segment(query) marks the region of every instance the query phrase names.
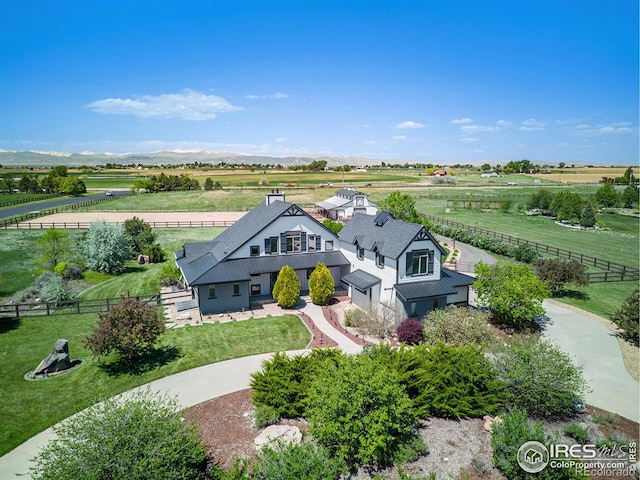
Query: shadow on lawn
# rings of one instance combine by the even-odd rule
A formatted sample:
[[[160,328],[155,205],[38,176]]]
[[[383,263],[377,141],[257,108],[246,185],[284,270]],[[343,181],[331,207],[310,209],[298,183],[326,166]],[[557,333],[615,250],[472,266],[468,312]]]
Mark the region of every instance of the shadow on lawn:
[[[19,328],[21,323],[20,319],[0,317],[0,334],[2,334]]]
[[[579,290],[569,289],[561,289],[557,291],[556,295],[553,296],[556,298],[571,298],[581,300],[589,300],[589,294]]]
[[[140,375],[165,365],[184,356],[177,347],[171,346],[163,346],[161,347],[148,349],[132,360],[121,358],[113,362],[107,363],[101,363],[98,367],[110,376],[131,375]]]

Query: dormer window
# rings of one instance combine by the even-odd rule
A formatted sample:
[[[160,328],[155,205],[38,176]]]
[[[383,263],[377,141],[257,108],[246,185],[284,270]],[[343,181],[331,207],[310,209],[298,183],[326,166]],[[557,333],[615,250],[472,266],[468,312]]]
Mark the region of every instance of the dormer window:
[[[376,252],[376,265],[380,268],[384,268],[385,263],[385,259],[384,255],[380,254],[380,252]]]
[[[361,260],[365,259],[364,258],[364,248],[362,248],[358,246],[356,246],[357,258]]]
[[[355,205],[358,206],[363,206],[364,204],[364,197],[362,196],[356,196],[355,201]]]

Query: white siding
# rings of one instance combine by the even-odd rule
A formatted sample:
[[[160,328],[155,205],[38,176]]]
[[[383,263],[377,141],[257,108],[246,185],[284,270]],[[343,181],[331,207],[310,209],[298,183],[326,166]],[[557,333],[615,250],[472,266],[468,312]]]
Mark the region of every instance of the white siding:
[[[232,259],[245,258],[250,257],[250,246],[255,245],[259,246],[260,256],[265,255],[265,238],[274,237],[279,237],[281,233],[289,231],[303,231],[309,234],[321,235],[321,251],[325,251],[325,240],[334,240],[334,250],[338,250],[338,240],[335,235],[318,224],[313,219],[306,216],[281,216],[234,252],[227,258]]]
[[[423,281],[440,280],[440,268],[441,270],[440,252],[431,240],[416,240],[410,244],[408,248],[400,255],[398,268],[399,276],[398,283],[407,283],[419,281]],[[421,249],[434,250],[434,273],[430,275],[410,276],[406,276],[406,253],[415,250],[423,250]]]
[[[466,286],[456,287],[457,293],[452,295],[447,296],[447,304],[463,302],[468,302],[468,287]]]

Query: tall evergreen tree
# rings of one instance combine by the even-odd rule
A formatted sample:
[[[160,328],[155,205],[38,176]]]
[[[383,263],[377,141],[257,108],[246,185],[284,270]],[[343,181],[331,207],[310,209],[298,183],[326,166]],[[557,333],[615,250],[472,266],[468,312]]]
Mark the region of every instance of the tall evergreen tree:
[[[596,218],[594,210],[590,202],[586,201],[583,206],[580,218],[580,225],[584,227],[593,227],[596,222]]]
[[[326,305],[331,299],[335,293],[335,286],[333,278],[329,270],[324,263],[318,262],[313,272],[311,273],[309,281],[309,294],[314,304],[319,305]]]
[[[274,298],[281,307],[286,308],[292,308],[298,303],[300,296],[300,283],[294,270],[290,266],[286,265],[281,268],[272,293]]]

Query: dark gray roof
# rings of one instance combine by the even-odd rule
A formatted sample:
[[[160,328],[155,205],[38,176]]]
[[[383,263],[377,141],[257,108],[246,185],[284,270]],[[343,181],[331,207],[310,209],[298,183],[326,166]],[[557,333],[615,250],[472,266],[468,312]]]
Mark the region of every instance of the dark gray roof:
[[[473,277],[446,269],[441,269],[441,279],[438,281],[428,281],[397,284],[394,286],[398,294],[406,301],[412,301],[424,298],[444,296],[457,293],[455,287],[463,286],[472,284],[475,280]]]
[[[337,191],[336,194],[337,195],[349,198],[353,198],[353,196],[358,195],[367,195],[362,192],[359,192],[358,190],[350,188],[345,188]]]
[[[309,253],[283,255],[271,255],[227,260],[207,269],[204,273],[189,283],[193,286],[240,281],[249,281],[251,275],[274,272],[278,272],[284,265],[288,265],[295,270],[314,268],[319,261],[329,267],[348,265],[349,262],[340,251]]]
[[[364,291],[369,288],[376,284],[381,282],[381,279],[370,274],[362,270],[358,269],[344,276],[341,280],[346,283],[351,285],[359,290]]]
[[[375,220],[379,215],[375,216],[356,213],[339,233],[340,240],[353,244],[357,242],[360,247],[370,251],[377,247],[377,251],[384,256],[396,259],[401,255],[421,231],[430,239],[444,255],[445,252],[434,237],[421,225],[397,220],[390,215],[382,225],[376,225]]]
[[[335,234],[322,225],[301,209],[295,205],[284,201],[275,201],[268,205],[263,201],[215,238],[208,242],[184,243],[183,250],[176,252],[176,260],[187,281],[191,285],[203,284],[199,279],[208,274],[207,272],[221,263],[230,255],[282,215],[289,210],[296,213],[301,213],[311,219],[321,228],[333,237]],[[250,259],[255,262],[256,257]]]

